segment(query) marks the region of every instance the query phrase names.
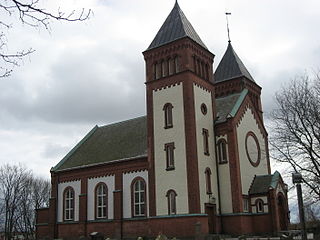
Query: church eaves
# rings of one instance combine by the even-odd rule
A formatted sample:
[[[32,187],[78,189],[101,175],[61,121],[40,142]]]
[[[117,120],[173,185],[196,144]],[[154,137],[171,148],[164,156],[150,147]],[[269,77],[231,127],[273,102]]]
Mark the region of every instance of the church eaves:
[[[250,80],[254,82],[255,82],[253,78],[243,63],[234,50],[230,42],[229,43],[227,49],[224,55],[215,72],[214,77],[216,83],[219,82],[232,79],[239,77],[245,77]]]
[[[207,49],[207,48],[198,35],[184,14],[180,7],[178,3],[176,2],[173,9],[170,13],[154,39],[150,45],[147,50],[153,49],[182,38],[187,37],[191,38],[194,41],[200,45],[204,48]]]

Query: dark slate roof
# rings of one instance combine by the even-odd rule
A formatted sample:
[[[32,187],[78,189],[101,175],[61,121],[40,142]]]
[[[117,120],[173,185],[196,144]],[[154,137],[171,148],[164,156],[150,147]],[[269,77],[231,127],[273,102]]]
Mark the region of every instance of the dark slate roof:
[[[255,82],[253,78],[250,74],[243,63],[234,50],[230,42],[229,43],[227,49],[215,72],[214,76],[215,82],[219,82],[231,79],[238,77],[245,77],[250,80],[254,82]]]
[[[125,159],[143,157],[147,156],[147,127],[146,116],[141,117],[121,122],[100,127],[96,126],[67,154],[65,158],[60,161],[52,170],[56,171],[83,166],[85,166],[108,162],[116,160],[121,160]]]
[[[187,37],[191,38],[193,40],[206,49],[207,48],[198,35],[184,14],[177,2],[176,2],[173,9],[170,13],[154,39],[150,45],[147,50],[152,49],[182,38]]]
[[[238,93],[219,98],[216,98],[217,117],[218,117],[217,121],[215,122],[218,123],[225,122],[227,119],[235,116],[243,101],[245,97],[248,93],[248,89],[244,89],[241,93]]]
[[[277,170],[275,173],[271,175],[267,175],[255,176],[254,180],[253,181],[249,190],[249,194],[264,194],[268,192],[270,188],[275,189],[280,179],[280,174]]]

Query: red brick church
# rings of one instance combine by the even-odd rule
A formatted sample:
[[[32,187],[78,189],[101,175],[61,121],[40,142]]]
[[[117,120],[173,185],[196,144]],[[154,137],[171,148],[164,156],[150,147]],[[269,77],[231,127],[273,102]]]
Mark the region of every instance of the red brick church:
[[[146,116],[104,126],[96,126],[51,170],[52,188],[49,208],[37,210],[37,239],[77,239],[95,233],[112,238],[135,238],[139,236],[152,237],[162,233],[170,237],[192,237],[218,233],[234,235],[246,234],[273,233],[287,229],[288,221],[287,187],[278,172],[271,173],[268,146],[268,136],[264,126],[261,99],[261,88],[255,81],[229,42],[226,52],[215,70],[213,65],[214,56],[202,41],[180,8],[177,2],[147,50],[143,52],[146,65],[146,96],[147,112]]]

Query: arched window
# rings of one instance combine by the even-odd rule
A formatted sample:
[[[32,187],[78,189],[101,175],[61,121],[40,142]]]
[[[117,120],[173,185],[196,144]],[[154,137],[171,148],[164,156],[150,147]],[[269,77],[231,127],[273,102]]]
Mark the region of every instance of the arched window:
[[[64,220],[67,221],[72,221],[74,220],[74,216],[75,196],[74,191],[72,187],[67,187],[64,191],[63,198],[64,196]]]
[[[166,196],[168,200],[168,213],[169,215],[173,215],[177,213],[176,206],[176,197],[177,195],[175,191],[173,190],[169,190],[166,195]]]
[[[107,187],[104,183],[100,183],[96,186],[95,191],[95,203],[96,208],[95,213],[96,218],[99,219],[107,218],[107,202],[108,198],[107,196],[108,190],[107,192]]]
[[[218,150],[217,148],[218,159],[219,163],[225,163],[229,160],[227,158],[227,154],[226,141],[223,139],[222,139],[218,141],[217,146]]]
[[[264,211],[264,203],[262,199],[257,199],[255,203],[256,203],[256,212],[259,213],[263,213]]]
[[[173,107],[171,103],[166,103],[163,108],[164,114],[164,128],[172,128],[173,126],[173,122],[172,109]]]
[[[161,72],[162,74],[161,68],[162,64],[161,63],[157,63],[156,66],[156,79],[162,78],[161,77]]]
[[[167,67],[166,69],[167,64],[165,60],[163,60],[162,63],[162,77],[168,76],[167,75]]]
[[[174,151],[175,147],[174,142],[170,142],[172,143],[166,143],[164,147],[164,148],[166,155],[166,170],[173,170],[175,169],[174,158]]]
[[[212,194],[211,181],[211,172],[210,168],[206,168],[205,172],[206,182],[206,190],[207,194]]]
[[[170,58],[168,61],[168,67],[169,71],[168,69],[168,74],[171,75],[175,73],[174,68],[175,70],[174,62],[175,62],[173,58]]]
[[[174,59],[175,69],[175,73],[176,73],[180,72],[179,63],[179,58],[177,55]]]
[[[205,67],[205,79],[208,80],[209,80],[209,73],[208,68],[208,64],[206,64]]]
[[[206,155],[210,155],[209,150],[209,134],[208,130],[203,128],[202,132],[203,136],[203,140],[204,154]]]
[[[133,217],[145,216],[146,214],[146,185],[144,179],[143,179],[139,177],[135,179],[134,179],[131,186],[132,198],[132,213]]]

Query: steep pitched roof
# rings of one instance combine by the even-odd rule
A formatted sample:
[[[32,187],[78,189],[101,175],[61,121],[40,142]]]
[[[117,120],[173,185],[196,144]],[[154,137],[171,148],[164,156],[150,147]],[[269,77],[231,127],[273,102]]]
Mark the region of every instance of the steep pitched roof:
[[[234,50],[230,42],[229,43],[227,49],[215,72],[214,77],[216,83],[219,82],[243,76],[252,81],[255,82],[253,78],[243,63]]]
[[[268,192],[270,188],[275,189],[280,179],[280,174],[277,170],[275,173],[271,175],[267,175],[255,176],[255,177],[251,186],[249,190],[249,194],[263,194]]]
[[[248,93],[248,89],[244,89],[241,93],[238,93],[219,98],[216,99],[217,117],[218,115],[217,123],[226,122],[227,118],[234,117],[239,109],[244,99]]]
[[[131,158],[143,157],[147,156],[147,127],[146,116],[141,117],[121,122],[100,127],[96,126],[82,140],[51,170],[56,171],[77,167],[109,162],[116,160],[121,160]]]
[[[207,48],[198,35],[180,8],[179,4],[176,2],[172,10],[166,19],[164,23],[158,32],[156,36],[150,45],[147,50],[152,49],[182,38],[187,37],[191,38],[193,40],[206,49]]]

